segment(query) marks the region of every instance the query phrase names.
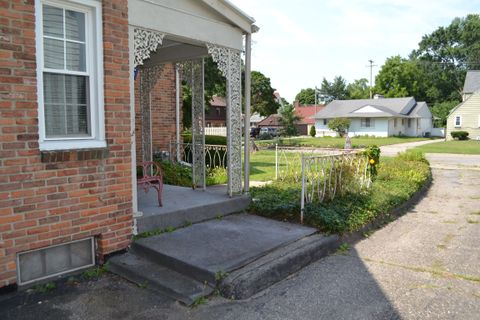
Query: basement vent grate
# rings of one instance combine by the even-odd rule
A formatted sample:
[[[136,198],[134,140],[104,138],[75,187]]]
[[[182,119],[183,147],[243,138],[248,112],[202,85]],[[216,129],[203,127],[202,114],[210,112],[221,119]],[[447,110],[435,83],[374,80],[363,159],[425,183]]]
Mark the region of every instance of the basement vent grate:
[[[18,278],[19,285],[25,285],[34,282],[74,271],[95,265],[94,244],[93,238],[90,238],[62,244],[34,250],[23,252],[17,254]]]

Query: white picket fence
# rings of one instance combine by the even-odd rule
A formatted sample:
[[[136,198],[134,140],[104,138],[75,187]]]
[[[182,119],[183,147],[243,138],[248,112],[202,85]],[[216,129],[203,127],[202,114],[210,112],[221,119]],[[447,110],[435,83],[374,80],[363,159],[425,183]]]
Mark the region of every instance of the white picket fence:
[[[227,128],[225,127],[205,127],[205,135],[214,135],[223,136],[227,136]]]

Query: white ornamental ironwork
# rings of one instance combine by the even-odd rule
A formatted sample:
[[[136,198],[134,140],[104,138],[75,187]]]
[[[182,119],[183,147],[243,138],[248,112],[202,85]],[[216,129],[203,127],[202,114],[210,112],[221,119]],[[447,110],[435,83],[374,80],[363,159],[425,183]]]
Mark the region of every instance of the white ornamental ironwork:
[[[213,60],[217,65],[222,74],[227,79],[227,120],[227,144],[228,174],[228,192],[230,196],[242,193],[242,123],[241,100],[242,95],[241,90],[241,53],[240,51],[211,44],[207,44],[208,53],[212,56]]]
[[[302,156],[301,170],[302,174],[301,207],[301,220],[302,224],[305,208],[305,203],[320,202],[333,199],[338,196],[343,196],[349,193],[360,193],[369,189],[371,185],[371,177],[369,167],[368,156],[360,152],[348,152],[332,155]]]
[[[139,71],[140,77],[139,96],[140,94],[140,106],[142,130],[141,134],[142,150],[142,157],[143,161],[152,161],[152,138],[151,115],[151,92],[155,86],[164,68],[163,64],[150,67],[141,67]]]
[[[156,51],[159,45],[161,46],[163,42],[164,34],[157,32],[140,28],[134,28],[134,65],[136,66],[143,65],[144,60],[150,58],[151,52]]]

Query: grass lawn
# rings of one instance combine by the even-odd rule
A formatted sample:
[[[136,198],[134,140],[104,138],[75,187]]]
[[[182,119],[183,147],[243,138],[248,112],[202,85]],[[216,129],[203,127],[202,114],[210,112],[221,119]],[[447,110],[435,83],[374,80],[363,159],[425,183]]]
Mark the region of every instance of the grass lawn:
[[[250,161],[250,181],[267,181],[275,179],[275,150],[262,150],[251,154]],[[298,169],[300,169],[301,162],[300,161],[300,157],[298,153],[291,153],[289,159],[294,159],[299,161],[294,161],[297,165]],[[285,163],[284,158],[280,162],[280,167],[284,169]]]
[[[455,140],[451,141],[448,141],[429,144],[421,146],[415,148],[416,150],[420,150],[425,153],[442,153],[465,154],[480,154],[480,141],[472,140],[460,141]]]
[[[291,146],[307,146],[325,148],[343,148],[345,143],[345,138],[335,137],[331,137],[299,138],[296,137],[292,138],[281,138],[277,140],[258,140],[254,142],[259,146],[264,146],[277,143],[280,145]],[[360,148],[372,145],[376,145],[379,146],[427,140],[431,138],[407,137],[387,137],[383,138],[369,137],[355,137],[351,138],[352,148]]]

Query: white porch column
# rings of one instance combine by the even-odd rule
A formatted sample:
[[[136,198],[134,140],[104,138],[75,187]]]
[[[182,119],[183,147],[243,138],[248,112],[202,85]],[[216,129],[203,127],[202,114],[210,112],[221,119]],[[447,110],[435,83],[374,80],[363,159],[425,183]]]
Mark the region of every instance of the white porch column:
[[[176,87],[175,94],[175,103],[176,125],[176,144],[175,148],[176,152],[176,161],[179,162],[180,160],[180,73],[179,71],[180,67],[178,63],[175,66],[175,89]]]
[[[251,92],[251,34],[247,33],[245,36],[245,101],[245,108],[244,131],[244,192],[247,193],[249,192],[249,186],[250,164],[250,150],[249,146],[250,138],[250,114]]]
[[[228,170],[228,186],[227,184],[228,194],[231,196],[242,193],[242,139],[241,116],[241,100],[242,96],[241,87],[241,55],[240,51],[211,44],[207,44],[208,51],[217,65],[219,69],[227,80],[227,120],[227,148]]]

